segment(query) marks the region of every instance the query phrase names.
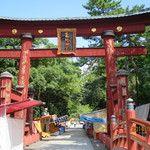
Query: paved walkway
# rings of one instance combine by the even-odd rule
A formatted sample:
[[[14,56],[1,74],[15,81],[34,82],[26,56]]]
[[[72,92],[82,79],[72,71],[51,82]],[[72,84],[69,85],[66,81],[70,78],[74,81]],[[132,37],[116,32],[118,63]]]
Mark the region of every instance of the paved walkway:
[[[77,128],[67,128],[65,133],[61,134],[63,135],[56,136],[52,136],[49,138],[45,138],[41,141],[35,143],[25,148],[25,150],[96,150],[92,145],[90,141],[90,140],[85,132],[82,128],[78,126]],[[104,145],[101,150],[107,150],[105,149],[104,149]]]

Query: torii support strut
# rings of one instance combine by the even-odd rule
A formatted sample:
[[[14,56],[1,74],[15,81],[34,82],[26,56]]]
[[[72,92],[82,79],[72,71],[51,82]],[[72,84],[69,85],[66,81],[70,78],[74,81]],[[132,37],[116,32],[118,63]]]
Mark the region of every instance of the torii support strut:
[[[107,82],[107,117],[108,129],[107,127],[108,131],[108,134],[110,134],[110,123],[111,117],[114,113],[113,108],[114,105],[112,104],[114,103],[112,98],[111,91],[111,86],[109,85],[116,84],[116,79],[115,75],[116,69],[116,59],[115,55],[114,40],[115,35],[113,31],[112,30],[108,30],[103,32],[102,37],[104,41],[105,48],[105,52],[106,56],[105,55],[106,66]]]
[[[19,75],[18,73],[18,83],[17,87],[16,87],[18,91],[22,92],[22,100],[26,100],[28,95],[28,89],[30,73],[30,49],[32,48],[32,44],[33,38],[32,34],[28,33],[25,33],[21,35],[22,45],[20,56]],[[15,113],[15,117],[18,118],[22,118],[22,115],[23,117],[24,118],[26,118],[26,112],[24,109],[24,113],[23,111],[18,113],[18,112]],[[23,116],[23,112],[24,114],[25,112],[24,116]]]

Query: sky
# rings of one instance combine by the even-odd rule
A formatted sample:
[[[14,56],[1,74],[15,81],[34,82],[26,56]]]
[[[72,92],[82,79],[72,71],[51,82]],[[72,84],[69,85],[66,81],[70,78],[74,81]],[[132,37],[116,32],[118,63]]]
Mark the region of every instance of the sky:
[[[0,17],[4,17],[23,18],[56,18],[75,17],[88,17],[87,10],[84,8],[83,8],[82,4],[87,4],[85,3],[89,1],[87,0],[0,0]],[[121,6],[125,8],[126,8],[128,4],[130,8],[132,8],[132,6],[139,4],[137,5],[145,4],[145,8],[150,7],[150,0],[122,0]],[[78,47],[82,47],[88,44],[87,41],[83,40],[82,38],[78,38],[77,41],[77,48],[79,44],[80,46]],[[51,42],[55,44],[57,42],[56,38],[52,38],[54,39],[51,39]],[[82,42],[82,46],[81,44]]]
[[[12,17],[23,18],[50,18],[77,17],[84,17],[89,16],[85,8],[83,8],[82,4],[87,4],[85,3],[89,1],[87,0],[0,0],[0,16]],[[121,3],[124,8],[128,5],[131,7],[137,4],[145,4],[146,7],[150,7],[150,0],[122,0],[122,3]]]

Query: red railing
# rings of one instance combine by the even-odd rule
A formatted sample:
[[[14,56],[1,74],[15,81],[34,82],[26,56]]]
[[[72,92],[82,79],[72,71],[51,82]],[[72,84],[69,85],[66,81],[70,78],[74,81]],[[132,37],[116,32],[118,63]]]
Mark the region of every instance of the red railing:
[[[129,110],[127,108],[126,113],[126,120],[119,123],[117,123],[115,122],[115,118],[114,114],[112,117],[111,130],[111,149],[118,148],[116,147],[123,148],[129,150],[149,150],[150,148],[150,122],[144,121],[146,120],[139,119],[135,117],[135,112],[134,108],[132,111],[131,106]],[[130,102],[129,102],[130,104],[132,103]],[[144,134],[141,134],[142,133]]]
[[[137,150],[142,150],[143,148],[147,150],[148,149],[150,149],[150,123],[149,123],[144,120],[136,118],[132,118],[129,120],[132,125],[132,130],[131,128],[132,132],[131,130],[132,133],[130,133],[130,139],[136,143]],[[134,127],[133,125],[134,123]]]
[[[99,138],[103,144],[104,143],[109,149],[111,145],[110,144],[110,138],[107,134],[101,133],[99,133]]]
[[[117,124],[113,123],[111,125],[111,148],[120,147],[122,147],[126,149],[127,147],[127,139],[126,130],[127,132],[126,127],[126,121],[123,121]]]
[[[99,137],[98,137],[108,148],[112,150],[117,148],[121,148],[125,150],[150,150],[150,122],[148,122],[145,120],[140,119],[135,117],[135,111],[131,105],[131,98],[129,103],[128,101],[128,104],[126,112],[126,120],[116,123],[115,117],[114,115],[112,116],[111,131],[111,136],[110,138],[107,134],[101,133],[99,133]],[[93,133],[94,137],[96,137],[97,139],[96,133]]]

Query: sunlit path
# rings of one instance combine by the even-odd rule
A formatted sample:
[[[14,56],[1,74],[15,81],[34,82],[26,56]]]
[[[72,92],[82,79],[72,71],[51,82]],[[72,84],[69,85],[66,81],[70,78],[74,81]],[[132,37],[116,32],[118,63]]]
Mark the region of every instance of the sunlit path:
[[[46,139],[46,138],[41,141],[38,142],[33,144],[28,147],[25,148],[31,150],[35,149],[44,150],[62,150],[94,150],[90,141],[85,132],[81,127],[82,126],[78,126],[75,128],[68,128],[64,134],[57,136],[51,136],[51,137]]]

